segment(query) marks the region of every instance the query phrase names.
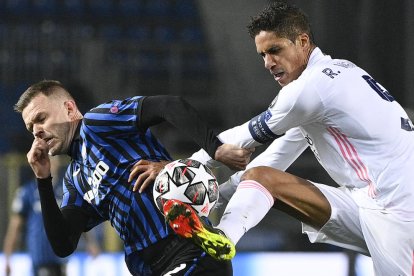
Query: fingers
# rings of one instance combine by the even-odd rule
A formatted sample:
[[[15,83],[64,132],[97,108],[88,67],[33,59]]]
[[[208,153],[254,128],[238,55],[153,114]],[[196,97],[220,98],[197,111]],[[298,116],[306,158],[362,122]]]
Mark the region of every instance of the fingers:
[[[31,167],[37,178],[45,178],[50,176],[50,160],[48,154],[49,148],[46,142],[39,138],[35,138],[33,142],[30,150],[27,154],[27,158],[28,162]]]
[[[153,173],[155,172],[149,173],[151,172],[147,172],[140,174],[135,182],[133,189],[134,192],[139,191],[137,192],[141,193],[149,186],[155,181],[156,177],[158,174]]]
[[[141,173],[147,171],[149,169],[148,166],[144,165],[137,164],[140,162],[137,162],[133,167],[131,170],[128,180],[128,182],[130,182],[134,179]]]
[[[49,149],[47,144],[44,140],[37,138],[35,138],[32,144],[32,146],[30,150],[27,155],[27,158],[30,164],[40,161],[46,157],[48,157],[48,151]]]
[[[146,160],[139,160],[132,168],[128,179],[128,183],[132,181],[136,178],[132,191],[136,192],[137,191],[142,192],[154,182],[159,172],[166,166],[164,165],[172,161],[161,160],[163,161],[154,162]]]
[[[254,148],[241,148],[237,146],[228,144],[223,144],[217,149],[215,159],[227,165],[230,169],[237,170],[244,170],[249,162],[250,162],[250,158],[252,154],[255,150]]]
[[[149,177],[150,173],[141,173],[137,178],[137,179],[134,184],[133,189],[134,192],[138,191],[139,189],[142,185],[146,178]]]

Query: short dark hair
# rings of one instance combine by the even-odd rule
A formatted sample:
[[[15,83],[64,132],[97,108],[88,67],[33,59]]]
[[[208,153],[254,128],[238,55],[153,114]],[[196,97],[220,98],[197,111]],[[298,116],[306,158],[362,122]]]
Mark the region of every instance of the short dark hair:
[[[294,5],[290,5],[282,1],[276,1],[267,6],[259,15],[252,17],[250,22],[247,27],[249,35],[254,39],[261,31],[266,31],[275,32],[278,36],[286,38],[294,42],[299,34],[305,33],[308,34],[311,44],[314,44],[314,39],[309,21],[307,15]]]
[[[17,112],[22,113],[25,108],[29,105],[33,98],[40,94],[43,94],[48,97],[52,95],[56,95],[56,91],[59,90],[60,92],[58,96],[63,96],[69,99],[73,99],[73,98],[64,86],[59,81],[53,80],[43,80],[30,86],[20,97],[18,101],[14,106],[14,110]]]

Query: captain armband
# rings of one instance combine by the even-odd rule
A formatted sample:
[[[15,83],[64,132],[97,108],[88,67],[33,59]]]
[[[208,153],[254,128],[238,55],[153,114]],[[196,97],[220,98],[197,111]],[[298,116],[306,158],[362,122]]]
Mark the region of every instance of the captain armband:
[[[262,144],[272,141],[278,137],[279,137],[279,135],[274,134],[270,129],[267,124],[268,119],[272,116],[269,110],[266,110],[266,111],[262,113],[250,120],[249,125],[249,131],[254,140]]]

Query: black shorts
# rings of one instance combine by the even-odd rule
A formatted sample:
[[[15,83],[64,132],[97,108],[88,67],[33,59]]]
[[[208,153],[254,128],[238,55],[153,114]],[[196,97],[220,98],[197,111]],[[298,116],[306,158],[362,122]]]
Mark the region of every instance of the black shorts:
[[[173,235],[158,243],[142,251],[133,253],[126,257],[126,261],[128,268],[133,275],[138,275],[143,276],[142,272],[134,271],[134,265],[130,262],[138,261],[137,258],[145,261],[149,266],[152,272],[146,275],[161,276],[161,275],[182,276],[188,276],[192,275],[201,276],[229,276],[233,275],[232,265],[231,261],[220,261],[216,260],[206,253],[200,248],[189,240]]]

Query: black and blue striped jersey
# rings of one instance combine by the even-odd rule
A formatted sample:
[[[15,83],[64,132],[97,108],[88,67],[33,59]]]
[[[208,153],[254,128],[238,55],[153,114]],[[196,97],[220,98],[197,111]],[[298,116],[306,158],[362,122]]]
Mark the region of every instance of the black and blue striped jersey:
[[[142,193],[137,193],[132,191],[133,182],[128,184],[128,179],[132,166],[141,159],[155,161],[172,159],[166,149],[153,135],[149,129],[140,129],[139,125],[141,104],[144,97],[137,96],[122,100],[115,100],[100,105],[86,113],[78,130],[77,137],[73,140],[69,154],[72,159],[64,178],[64,193],[61,208],[73,208],[74,206],[83,208],[90,218],[86,230],[91,228],[108,219],[116,231],[124,242],[126,254],[145,248],[170,234],[169,228],[165,224],[164,218],[153,202],[152,189],[148,188]]]

